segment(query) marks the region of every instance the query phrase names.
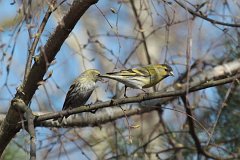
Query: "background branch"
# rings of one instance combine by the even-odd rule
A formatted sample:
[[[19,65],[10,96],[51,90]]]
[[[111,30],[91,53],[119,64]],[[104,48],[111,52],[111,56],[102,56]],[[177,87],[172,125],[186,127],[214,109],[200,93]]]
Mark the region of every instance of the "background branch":
[[[240,27],[240,24],[237,24],[227,23],[219,21],[209,18],[205,15],[201,14],[201,12],[195,11],[191,9],[185,5],[181,2],[177,0],[174,1],[184,9],[189,12],[189,13],[193,15],[201,18],[213,24],[224,25],[222,26],[236,27]]]

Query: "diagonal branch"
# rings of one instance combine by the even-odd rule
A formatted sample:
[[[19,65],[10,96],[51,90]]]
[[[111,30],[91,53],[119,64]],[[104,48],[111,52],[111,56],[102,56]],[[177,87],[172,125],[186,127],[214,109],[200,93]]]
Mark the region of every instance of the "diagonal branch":
[[[28,105],[38,87],[38,82],[42,81],[43,77],[52,61],[53,61],[56,55],[60,49],[65,40],[73,29],[76,24],[81,17],[92,4],[97,3],[98,0],[75,0],[72,5],[70,9],[60,22],[53,33],[52,33],[44,47],[43,47],[39,56],[35,62],[29,73],[28,77],[25,84],[18,88],[17,92],[14,99],[18,99],[23,100],[26,105]],[[5,119],[4,120],[0,127],[0,157],[7,145],[20,129],[21,127],[20,123],[18,123],[20,120],[20,114],[23,114],[18,112],[16,108],[18,108],[18,104],[12,100],[12,102]]]
[[[148,100],[159,98],[169,97],[180,96],[187,93],[185,89],[187,85],[189,86],[189,92],[191,92],[208,87],[213,86],[217,85],[216,84],[214,80],[218,79],[217,84],[223,84],[231,82],[236,79],[240,79],[240,73],[238,72],[240,69],[240,59],[236,59],[236,60],[217,66],[212,69],[207,70],[193,77],[191,82],[188,84],[178,84],[176,88],[172,91],[166,92],[158,92],[143,94],[139,96],[119,99],[94,104],[89,107],[89,106],[85,107],[81,106],[77,108],[71,110],[58,112],[59,113],[52,113],[44,115],[36,118],[38,122],[46,120],[56,118],[60,118],[58,117],[63,116],[84,112],[88,112],[92,110],[95,110],[108,107],[113,106],[129,103],[137,103]],[[222,79],[221,78],[221,77],[225,77],[229,76],[229,75],[233,77]]]
[[[18,99],[15,99],[15,100],[18,104],[18,108],[22,113],[26,113],[27,126],[26,128],[23,128],[29,133],[30,137],[30,160],[36,160],[36,148],[35,137],[36,139],[34,123],[35,116],[33,114],[32,110],[27,106],[25,104],[22,100]]]
[[[223,101],[221,107],[219,109],[219,111],[218,111],[216,120],[212,128],[212,130],[209,137],[207,144],[208,146],[210,142],[213,135],[218,122],[220,118],[221,114],[223,110],[226,106],[227,105],[227,101],[229,100],[231,92],[235,90],[233,89],[236,89],[236,85],[234,81],[233,81],[230,86],[229,89],[228,89]]]
[[[194,123],[193,121],[192,118],[190,118],[190,116],[193,117],[192,110],[191,111],[190,104],[189,104],[189,101],[187,97],[187,95],[183,95],[183,96],[181,96],[181,98],[184,104],[187,115],[190,115],[190,116],[187,116],[188,127],[189,126],[189,132],[192,137],[192,138],[194,140],[195,144],[198,154],[203,154],[204,155],[203,147],[202,149],[201,143],[196,133]]]
[[[186,94],[186,88],[182,88],[184,89],[177,89],[173,91],[163,92],[158,92],[142,94],[138,96],[117,99],[109,101],[98,103],[92,105],[82,106],[75,108],[71,110],[57,112],[53,113],[49,113],[36,117],[36,122],[41,122],[46,120],[59,118],[59,117],[68,115],[77,114],[75,113],[89,112],[100,109],[129,103],[138,103],[149,100],[160,98],[165,98],[167,99],[163,99],[162,104],[167,102],[173,99],[177,96],[181,96],[185,94]],[[189,93],[192,92],[203,89],[211,87],[228,83],[240,78],[240,73],[239,73],[234,76],[214,81],[210,81],[204,84],[197,84],[193,82],[189,84]],[[137,112],[131,113],[128,114],[134,114],[141,113],[140,109],[135,111]],[[97,125],[91,122],[90,121],[88,125],[92,124]],[[157,108],[151,109],[154,110],[159,109],[159,107]],[[151,111],[150,107],[147,112]],[[119,118],[124,115],[119,115],[120,116]],[[115,120],[110,118],[109,120]],[[107,123],[104,121],[103,119],[103,123]],[[82,125],[86,126],[86,123]],[[100,123],[100,120],[97,121]]]
[[[147,59],[148,64],[151,64],[151,59],[148,49],[146,41],[147,39],[144,33],[144,32],[141,31],[141,35],[144,47],[145,52]],[[137,10],[134,3],[134,0],[130,0],[130,3],[134,13],[135,18],[136,18],[139,29],[140,30],[144,29],[142,28],[142,24],[140,20],[140,18],[137,13]]]
[[[33,114],[37,116],[36,121],[36,126],[45,127],[78,127],[97,126],[101,124],[104,124],[108,122],[111,122],[117,119],[121,118],[125,116],[120,108],[115,108],[113,114],[109,115],[108,112],[97,112],[91,116],[91,113],[88,114],[90,114],[87,118],[82,116],[76,117],[69,117],[63,124],[59,125],[56,121],[51,120],[49,120],[54,118],[60,113],[33,112],[35,113]],[[135,108],[131,108],[130,110],[126,110],[125,112],[127,116],[130,116],[150,112],[155,110],[159,110],[159,107],[164,104],[168,103],[173,100],[176,99],[176,96],[180,96],[184,94],[186,91],[182,90],[183,91],[177,92],[175,90],[175,94],[172,94],[172,92],[160,93],[155,92],[158,94],[160,99],[159,99],[157,104],[153,106],[151,101],[146,101],[146,105],[149,107]],[[236,74],[238,75],[234,76],[214,81],[211,81],[201,85],[199,85],[190,89],[190,92],[193,92],[199,90],[205,89],[211,87],[217,86],[233,82],[237,79],[240,79],[240,74]],[[106,103],[110,103],[111,101],[108,102],[99,103],[97,107],[96,108],[96,104],[94,104],[90,106],[80,106],[81,110],[79,110],[79,108],[77,113],[85,112],[89,112],[93,111],[94,110],[107,107],[112,107],[110,106],[103,106],[99,107],[99,105],[102,105]],[[0,124],[4,118],[5,114],[0,114]],[[169,95],[168,97],[162,98],[163,97],[167,95]],[[128,97],[132,99],[137,97]],[[124,104],[129,103],[131,102],[125,102],[127,103],[122,103]],[[149,102],[151,105],[147,105]],[[189,117],[192,118],[194,117]]]
[[[204,15],[200,12],[197,11],[197,12],[191,9],[185,5],[181,2],[177,0],[174,0],[177,4],[187,11],[194,16],[200,17],[201,18],[213,24],[216,24],[224,26],[235,27],[240,27],[240,24],[235,24],[223,22],[215,20],[210,18],[205,15]]]
[[[26,69],[25,67],[24,81],[25,83],[26,78],[27,78],[31,68],[32,60],[34,54],[38,43],[42,34],[42,32],[43,32],[48,20],[50,16],[54,10],[55,9],[54,6],[56,2],[57,1],[53,0],[49,6],[47,12],[46,12],[44,17],[40,25],[36,34],[33,42],[30,49],[29,50],[29,54],[27,58]]]

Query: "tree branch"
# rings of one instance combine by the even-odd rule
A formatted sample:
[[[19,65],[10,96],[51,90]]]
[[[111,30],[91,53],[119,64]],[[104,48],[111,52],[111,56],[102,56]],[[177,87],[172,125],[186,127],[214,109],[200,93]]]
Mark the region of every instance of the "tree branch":
[[[91,111],[114,106],[130,103],[138,103],[149,100],[160,98],[167,98],[165,102],[164,99],[162,103],[165,103],[173,99],[177,96],[181,96],[185,94],[186,94],[186,90],[184,87],[183,89],[165,92],[158,92],[142,94],[138,96],[130,97],[126,98],[122,98],[104,102],[93,104],[94,105],[82,106],[66,111],[62,111],[55,113],[50,113],[36,117],[36,122],[39,122],[51,119],[55,119],[61,116],[71,115],[73,114],[85,112],[89,112]],[[189,84],[189,92],[193,92],[199,90],[211,87],[228,83],[240,78],[240,74],[239,73],[234,76],[214,81],[214,80],[208,82],[200,85],[193,82]],[[84,125],[88,126],[93,125],[97,125],[89,121],[87,122],[83,120],[81,123]],[[141,113],[141,109],[137,109],[132,113],[129,110],[129,114],[135,114],[140,113]],[[147,112],[154,110],[159,109],[159,107],[155,108],[150,108],[149,106],[149,110],[144,110]],[[105,123],[108,122],[107,118],[105,117],[106,119],[101,121]],[[101,120],[97,119],[97,124],[100,124]],[[109,117],[108,117],[110,121],[114,120],[113,118]],[[120,117],[124,116],[125,115],[121,115]],[[115,118],[120,118],[116,116]],[[125,113],[128,114],[128,112]]]
[[[222,26],[236,27],[240,27],[240,24],[235,24],[227,23],[219,21],[209,18],[206,16],[200,13],[194,11],[179,1],[177,0],[175,0],[176,3],[191,14],[195,16],[199,17],[213,24],[224,25]]]
[[[63,111],[56,113],[49,113],[42,115],[43,113],[36,118],[39,126],[44,123],[39,124],[39,122],[55,118],[57,118],[62,115],[69,115],[84,112],[90,112],[90,111],[122,104],[131,103],[137,103],[148,100],[154,99],[161,98],[161,101],[157,105],[159,106],[174,99],[176,96],[180,96],[185,93],[185,84],[177,84],[175,88],[176,89],[170,88],[166,90],[173,90],[169,92],[162,91],[164,92],[158,92],[143,94],[139,96],[119,99],[86,106],[81,106],[75,109],[68,111]],[[212,69],[203,72],[193,77],[191,82],[189,85],[191,93],[198,90],[216,86],[232,82],[235,80],[240,78],[240,73],[236,73],[238,71],[240,70],[240,59],[221,65],[217,66]],[[101,119],[93,119],[90,121],[85,119],[80,119],[80,122],[75,122],[71,121],[71,117],[67,122],[66,127],[67,125],[74,126],[74,125],[78,126],[82,126],[82,127],[90,125],[96,125],[97,120],[99,125],[122,117],[122,114],[118,114],[114,117],[103,116]],[[150,110],[142,109],[137,109],[131,112],[126,111],[126,115],[132,115],[144,112],[148,112],[160,108],[156,108],[147,108]],[[55,126],[58,124],[50,122],[45,123],[48,126]],[[0,123],[4,116],[0,115]],[[233,73],[237,74],[232,75]]]
[[[52,33],[44,47],[43,47],[39,56],[30,71],[25,84],[18,88],[15,98],[23,100],[26,105],[28,105],[38,87],[38,82],[42,81],[43,77],[52,61],[53,61],[57,53],[60,49],[65,40],[68,36],[78,21],[85,12],[90,6],[99,0],[75,0],[72,5],[69,11],[63,18],[53,33]],[[20,121],[20,115],[16,108],[19,107],[12,102],[11,105],[6,116],[6,117],[0,127],[0,157],[7,145],[19,130],[20,130],[21,126],[18,122]]]
[[[35,131],[34,122],[35,116],[33,114],[31,109],[27,106],[25,104],[22,100],[18,99],[15,100],[18,101],[19,105],[18,103],[18,108],[22,113],[26,113],[26,115],[24,120],[26,119],[27,121],[27,125],[26,129],[25,127],[23,128],[29,133],[30,137],[30,160],[36,160],[36,152],[35,135]]]

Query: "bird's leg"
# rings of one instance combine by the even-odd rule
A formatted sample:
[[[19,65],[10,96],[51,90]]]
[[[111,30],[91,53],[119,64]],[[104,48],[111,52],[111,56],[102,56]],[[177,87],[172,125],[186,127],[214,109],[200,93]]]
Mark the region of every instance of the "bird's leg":
[[[88,103],[90,104],[85,105],[88,106],[89,109],[93,103]]]
[[[90,114],[91,113],[95,114],[98,109],[94,109],[96,110],[90,110]],[[93,103],[89,103],[91,104],[87,104],[88,107],[90,108]]]
[[[111,99],[110,101],[110,105],[113,105],[115,103],[115,99]]]
[[[100,102],[104,102],[103,101],[97,98],[95,102],[94,103]]]
[[[128,98],[126,94],[127,86],[125,84],[124,96],[126,98]]]
[[[118,105],[118,103],[116,99],[111,99],[110,101],[110,105]]]

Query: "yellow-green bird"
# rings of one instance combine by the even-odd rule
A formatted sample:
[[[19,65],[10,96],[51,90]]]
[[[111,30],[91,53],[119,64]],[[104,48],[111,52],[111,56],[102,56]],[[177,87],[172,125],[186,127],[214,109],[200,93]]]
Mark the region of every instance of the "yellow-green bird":
[[[66,110],[75,108],[85,104],[89,98],[96,87],[96,82],[102,79],[99,77],[100,73],[98,70],[93,69],[89,69],[89,70],[84,71],[80,76],[76,78],[70,87],[67,93],[63,106],[62,110]],[[58,120],[59,123],[61,123],[64,117],[60,117]],[[65,116],[66,119],[69,116]]]
[[[169,76],[174,76],[172,68],[169,65],[165,64],[157,64],[153,65],[149,65],[137,68],[128,69],[126,70],[122,70],[118,72],[114,72],[103,74],[105,75],[100,75],[100,77],[112,79],[122,83],[125,84],[125,91],[124,95],[126,98],[126,91],[127,87],[138,89],[148,88],[153,86],[155,85],[165,78]]]

